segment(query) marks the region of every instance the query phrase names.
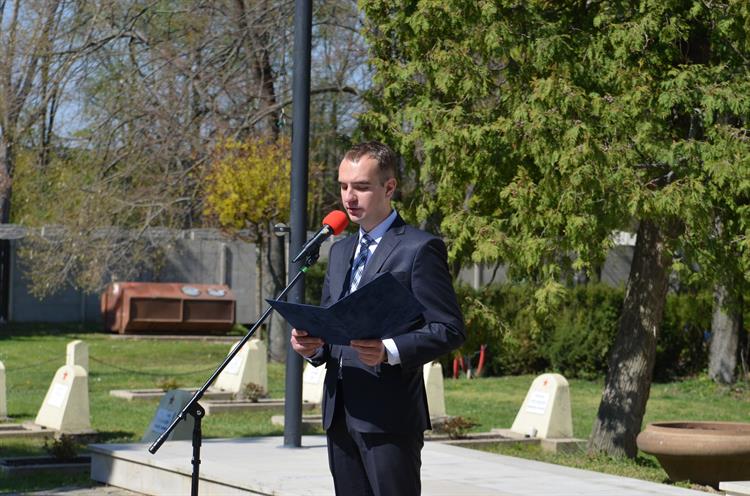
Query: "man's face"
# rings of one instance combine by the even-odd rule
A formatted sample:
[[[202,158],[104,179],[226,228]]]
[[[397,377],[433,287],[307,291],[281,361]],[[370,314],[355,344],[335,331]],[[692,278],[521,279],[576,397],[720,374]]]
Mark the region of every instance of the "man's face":
[[[338,177],[342,202],[351,221],[360,225],[365,231],[369,231],[385,219],[391,213],[391,199],[396,186],[396,178],[389,178],[383,183],[381,179],[379,168],[376,160],[368,156],[363,156],[356,162],[345,159],[340,163]]]

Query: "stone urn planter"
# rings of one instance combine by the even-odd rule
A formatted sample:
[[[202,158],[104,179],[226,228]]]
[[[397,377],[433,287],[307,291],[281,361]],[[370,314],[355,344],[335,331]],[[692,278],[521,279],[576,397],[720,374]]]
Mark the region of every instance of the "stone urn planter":
[[[724,481],[750,480],[750,423],[699,421],[676,421],[649,424],[637,437],[638,448],[642,451],[655,456],[672,481],[689,480],[695,483],[713,486],[718,489],[719,482]]]

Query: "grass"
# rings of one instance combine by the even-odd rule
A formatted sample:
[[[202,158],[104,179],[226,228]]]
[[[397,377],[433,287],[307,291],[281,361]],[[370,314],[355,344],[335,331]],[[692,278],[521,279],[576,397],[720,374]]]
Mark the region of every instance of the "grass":
[[[89,346],[89,393],[92,428],[98,431],[97,442],[137,442],[145,432],[158,406],[158,400],[130,402],[109,396],[110,389],[158,388],[161,383],[175,381],[181,386],[200,386],[230,349],[228,342],[125,340],[75,327],[47,326],[0,326],[0,358],[6,369],[8,414],[17,422],[34,419],[56,370],[65,363],[66,344],[74,339],[83,339]],[[750,403],[749,389],[745,383],[732,388],[718,386],[703,376],[666,384],[653,384],[644,422],[681,419],[745,421]],[[445,380],[447,412],[477,422],[472,432],[510,427],[532,381],[532,376]],[[616,460],[601,456],[548,454],[533,446],[488,445],[483,449],[504,454],[660,482],[666,482],[666,475],[651,456],[642,455],[634,460]],[[271,412],[229,413],[208,416],[203,421],[203,434],[206,438],[283,435],[282,427],[271,425]],[[582,438],[589,437],[603,387],[603,381],[570,380],[574,436]],[[61,478],[49,477],[22,480],[0,479],[0,490],[28,491],[73,485],[83,486],[91,484],[87,476]],[[43,440],[0,440],[0,457],[46,454]],[[268,371],[270,397],[283,397],[284,366],[271,362]]]

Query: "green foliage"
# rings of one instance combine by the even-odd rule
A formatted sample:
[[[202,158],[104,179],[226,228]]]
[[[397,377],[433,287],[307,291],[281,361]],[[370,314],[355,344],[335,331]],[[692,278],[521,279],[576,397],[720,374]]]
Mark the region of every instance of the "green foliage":
[[[450,439],[458,439],[465,438],[470,429],[479,425],[470,419],[459,416],[454,416],[449,418],[444,422],[435,426],[433,430],[438,433],[446,433]]]
[[[157,388],[167,391],[178,389],[180,385],[179,381],[175,378],[170,377],[168,378],[163,378],[158,380],[156,384]]]
[[[319,260],[316,264],[312,265],[305,274],[304,278],[305,288],[305,302],[309,304],[316,305],[320,304],[322,289],[327,268],[327,260]]]
[[[281,137],[277,143],[261,139],[248,139],[242,143],[229,139],[216,146],[216,155],[205,178],[205,190],[206,214],[215,216],[221,226],[233,230],[239,230],[254,226],[256,232],[265,232],[267,222],[287,218],[290,204],[290,169],[291,153],[289,140]]]
[[[248,400],[252,402],[257,402],[261,397],[265,397],[267,393],[263,387],[257,384],[250,382],[244,388],[241,397]]]
[[[66,434],[61,434],[58,438],[53,439],[50,443],[46,437],[44,447],[48,454],[58,460],[63,461],[70,461],[76,459],[78,448],[74,437]]]
[[[67,221],[80,209],[86,206],[87,188],[92,186],[96,175],[85,152],[71,152],[67,155],[53,155],[46,167],[40,166],[36,157],[30,150],[23,150],[18,153],[13,182],[14,201],[12,207],[12,222],[31,227],[62,224]]]
[[[676,377],[683,377],[706,369],[708,363],[707,348],[707,336],[711,329],[711,324],[713,305],[713,297],[711,292],[705,291],[694,294],[668,294],[661,334],[658,339],[656,351],[657,355],[653,379],[661,381],[671,380]]]
[[[617,331],[617,324],[624,296],[622,291],[599,285],[579,286],[571,290],[570,299],[554,321],[547,351],[552,369],[566,376],[591,378],[600,377],[607,368],[608,353]]]
[[[471,356],[479,350],[481,345],[487,345],[486,354],[485,372],[494,375],[529,373],[546,368],[547,364],[540,352],[538,345],[541,329],[541,325],[532,307],[528,304],[533,295],[533,290],[527,286],[517,285],[491,285],[476,291],[465,285],[456,288],[458,299],[463,311],[467,334],[467,338],[459,353]]]
[[[589,284],[570,289],[553,314],[544,316],[535,311],[535,307],[528,304],[533,297],[533,287],[517,285],[492,285],[477,291],[465,286],[459,287],[457,291],[464,313],[467,329],[467,340],[459,353],[475,354],[482,344],[487,344],[486,373],[490,375],[512,375],[526,373],[540,373],[551,369],[568,377],[592,378],[603,377],[607,370],[609,353],[617,331],[624,295],[622,290],[603,285]],[[712,298],[708,292],[669,294],[667,300],[664,319],[659,333],[654,374],[656,380],[666,380],[695,374],[705,369],[707,362],[707,349],[704,335],[710,328]],[[448,368],[451,357],[445,357],[443,365]]]
[[[363,0],[362,6],[368,21],[366,33],[377,78],[369,98],[371,109],[360,118],[366,133],[393,144],[404,157],[408,192],[399,210],[411,220],[436,225],[449,240],[450,256],[460,262],[502,260],[509,264],[512,279],[544,283],[547,289],[535,299],[543,306],[566,267],[595,273],[612,244],[611,231],[631,227],[636,220],[651,219],[664,231],[670,249],[682,251],[681,267],[702,266],[701,277],[712,280],[737,272],[750,280],[750,139],[746,136],[750,114],[750,41],[746,34],[750,21],[750,7],[746,2],[677,0],[670,2],[567,2]],[[723,219],[723,232],[716,236],[716,218]]]

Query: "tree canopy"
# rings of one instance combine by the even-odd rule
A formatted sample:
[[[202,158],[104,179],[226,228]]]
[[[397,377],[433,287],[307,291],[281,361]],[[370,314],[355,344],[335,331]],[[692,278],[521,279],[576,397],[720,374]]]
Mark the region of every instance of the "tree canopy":
[[[271,220],[279,220],[288,218],[290,199],[290,169],[291,151],[288,139],[271,142],[260,139],[246,140],[243,144],[231,139],[217,145],[216,156],[205,178],[205,191],[206,213],[215,216],[222,227],[234,230],[241,230],[250,227],[257,233],[265,232]]]
[[[744,2],[610,2],[380,1],[364,1],[376,80],[370,103],[374,109],[362,117],[366,127],[398,146],[418,187],[405,205],[412,217],[421,221],[437,215],[441,230],[452,240],[452,255],[463,260],[507,260],[519,276],[535,274],[556,280],[560,275],[559,254],[575,252],[574,269],[593,270],[612,243],[612,230],[633,228],[635,221],[647,218],[666,224],[678,223],[681,247],[694,253],[714,247],[713,217],[723,210],[731,210],[735,246],[744,256],[743,272],[749,277],[747,228],[750,173],[746,119],[750,116],[749,39],[750,7]]]
[[[293,2],[226,0],[208,2],[201,0],[89,0],[71,3],[56,0],[0,1],[1,37],[9,49],[0,55],[0,211],[2,220],[36,228],[52,224],[60,227],[56,241],[26,238],[33,247],[21,253],[34,269],[29,273],[36,295],[50,294],[67,283],[95,292],[111,279],[138,278],[145,266],[158,264],[159,246],[166,238],[148,239],[151,231],[177,234],[179,230],[208,227],[201,180],[206,169],[216,157],[217,143],[227,137],[240,144],[258,139],[285,140],[294,116],[290,115]],[[361,106],[360,85],[367,83],[362,39],[356,28],[360,18],[353,1],[330,1],[316,10],[312,79],[313,161],[339,155],[356,123],[351,114]],[[331,204],[337,193],[329,170],[330,188],[313,192],[318,214]],[[0,240],[0,286],[8,281],[9,252],[6,242]],[[0,318],[6,303],[0,290]]]
[[[367,37],[377,78],[369,100],[373,109],[361,118],[366,130],[397,147],[405,159],[407,181],[413,184],[401,209],[413,219],[436,226],[450,241],[450,255],[460,261],[507,261],[512,278],[539,282],[537,308],[550,309],[562,290],[561,282],[572,270],[595,275],[618,230],[638,230],[638,239],[621,322],[592,444],[611,453],[633,456],[650,386],[654,352],[670,268],[702,267],[702,276],[711,279],[731,273],[750,280],[750,138],[747,131],[750,112],[750,5],[741,1],[650,0],[636,1],[420,1],[364,0],[363,5],[368,21]]]

